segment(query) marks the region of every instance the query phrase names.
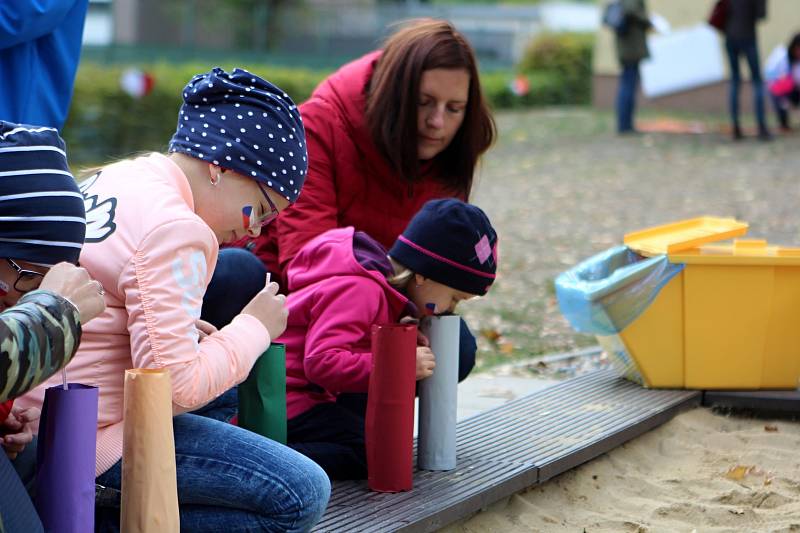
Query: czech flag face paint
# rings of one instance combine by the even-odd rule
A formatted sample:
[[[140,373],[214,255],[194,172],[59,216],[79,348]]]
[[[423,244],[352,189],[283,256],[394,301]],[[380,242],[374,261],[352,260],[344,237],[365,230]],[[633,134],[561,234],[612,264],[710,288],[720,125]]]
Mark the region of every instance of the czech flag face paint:
[[[436,304],[434,303],[426,303],[425,306],[424,312],[426,316],[431,316],[435,315],[436,308]]]
[[[243,226],[246,231],[253,227],[255,223],[253,215],[254,211],[252,205],[247,205],[242,208]]]

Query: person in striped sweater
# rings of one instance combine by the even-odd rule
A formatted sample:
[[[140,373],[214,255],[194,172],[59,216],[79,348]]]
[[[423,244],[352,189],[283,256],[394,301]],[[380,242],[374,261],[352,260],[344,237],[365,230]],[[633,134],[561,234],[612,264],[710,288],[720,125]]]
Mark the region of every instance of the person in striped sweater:
[[[85,235],[85,214],[82,196],[68,168],[64,143],[54,128],[29,126],[0,121],[0,448],[0,485],[4,490],[0,505],[0,530],[17,531],[34,531],[42,529],[21,482],[32,482],[35,445],[31,427],[40,417],[40,409],[13,407],[13,398],[24,394],[60,370],[72,359],[80,343],[81,325],[101,313],[105,307],[102,286],[91,279],[85,269],[76,266]]]

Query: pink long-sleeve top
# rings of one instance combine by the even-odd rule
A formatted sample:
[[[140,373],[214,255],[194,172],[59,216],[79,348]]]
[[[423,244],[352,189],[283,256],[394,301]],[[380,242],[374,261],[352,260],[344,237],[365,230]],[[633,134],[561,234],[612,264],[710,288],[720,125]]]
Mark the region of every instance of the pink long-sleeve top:
[[[270,343],[269,332],[254,316],[240,315],[220,331],[200,340],[195,324],[200,315],[203,297],[217,261],[218,243],[211,229],[195,214],[193,198],[187,178],[176,164],[159,153],[110,165],[81,184],[87,210],[87,235],[79,263],[105,288],[106,311],[84,326],[80,348],[67,368],[68,380],[99,387],[96,475],[103,474],[122,457],[124,370],[132,368],[169,369],[173,391],[173,411],[177,413],[193,410],[207,403],[246,378],[254,362]],[[19,404],[41,406],[46,388],[61,383],[58,374],[20,399]]]

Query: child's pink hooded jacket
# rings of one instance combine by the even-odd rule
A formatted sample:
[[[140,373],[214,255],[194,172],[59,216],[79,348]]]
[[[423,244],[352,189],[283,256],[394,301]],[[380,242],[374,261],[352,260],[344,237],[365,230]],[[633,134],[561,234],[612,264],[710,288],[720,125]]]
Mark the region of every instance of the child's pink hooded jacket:
[[[106,311],[85,325],[79,350],[67,368],[68,380],[99,387],[99,409],[96,474],[101,475],[122,457],[124,371],[134,367],[170,370],[173,393],[173,413],[186,412],[202,406],[245,379],[255,361],[270,343],[268,331],[254,316],[240,315],[218,332],[199,341],[195,324],[200,315],[203,297],[217,260],[218,244],[214,233],[195,213],[191,190],[186,177],[176,164],[159,153],[111,165],[80,185],[86,203],[87,219],[86,241],[79,262],[105,289]],[[46,388],[61,383],[60,373],[19,399],[19,404],[41,406]]]
[[[287,389],[287,415],[290,420],[320,403],[336,401],[336,394],[348,392],[367,392],[372,363],[371,346],[371,325],[397,322],[408,303],[408,299],[391,287],[381,272],[367,269],[358,262],[353,250],[354,230],[352,226],[327,231],[307,243],[289,264],[287,271],[291,293],[288,297],[289,316],[287,331],[276,341],[286,343]]]

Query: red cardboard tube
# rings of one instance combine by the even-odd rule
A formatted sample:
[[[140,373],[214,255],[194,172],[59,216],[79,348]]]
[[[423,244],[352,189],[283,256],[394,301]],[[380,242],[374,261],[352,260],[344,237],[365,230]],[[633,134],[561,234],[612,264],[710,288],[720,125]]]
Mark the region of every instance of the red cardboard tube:
[[[417,338],[417,325],[388,324],[384,325],[373,325],[371,335],[373,363],[370,379],[365,426],[365,432],[368,475],[368,485],[371,490],[381,492],[396,492],[412,490],[414,404],[416,371],[415,366]]]

